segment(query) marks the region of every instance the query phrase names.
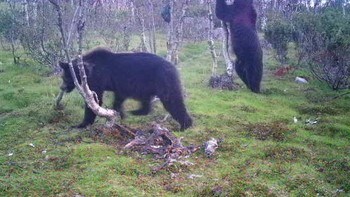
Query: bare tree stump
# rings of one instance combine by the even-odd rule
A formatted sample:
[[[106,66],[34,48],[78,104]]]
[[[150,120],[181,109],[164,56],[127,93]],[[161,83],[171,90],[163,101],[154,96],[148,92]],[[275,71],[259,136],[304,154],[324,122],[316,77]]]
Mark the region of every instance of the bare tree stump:
[[[227,73],[220,75],[212,76],[209,81],[209,85],[211,88],[225,90],[236,90],[240,88],[239,84],[238,84],[233,81],[233,77],[228,75]]]

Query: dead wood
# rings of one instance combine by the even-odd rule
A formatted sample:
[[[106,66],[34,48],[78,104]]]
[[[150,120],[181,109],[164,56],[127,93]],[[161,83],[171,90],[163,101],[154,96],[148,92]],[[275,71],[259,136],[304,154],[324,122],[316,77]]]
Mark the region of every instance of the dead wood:
[[[198,150],[203,149],[203,151],[207,157],[212,157],[223,140],[212,138],[208,141],[200,145],[193,145],[185,146],[181,143],[183,138],[177,138],[172,132],[158,124],[154,124],[151,129],[145,131],[132,129],[121,125],[116,124],[112,127],[99,127],[97,133],[93,134],[95,140],[99,140],[111,142],[117,147],[124,147],[124,149],[135,151],[143,155],[148,154],[153,155],[155,159],[159,159],[165,161],[160,165],[155,167],[151,170],[155,173],[161,170],[172,170],[171,166],[180,167],[178,166],[185,167],[195,165],[187,159]],[[125,144],[128,140],[130,143]]]
[[[190,156],[191,154],[195,152],[201,148],[201,146],[184,146],[181,141],[182,138],[178,138],[172,134],[169,130],[163,127],[158,124],[155,124],[151,131],[145,132],[141,131],[137,131],[134,139],[123,147],[126,149],[136,150],[142,154],[155,154],[156,158],[160,158],[165,159],[165,163],[160,166],[153,169],[156,172],[174,164],[176,162],[186,165],[191,165],[191,163],[183,160]]]

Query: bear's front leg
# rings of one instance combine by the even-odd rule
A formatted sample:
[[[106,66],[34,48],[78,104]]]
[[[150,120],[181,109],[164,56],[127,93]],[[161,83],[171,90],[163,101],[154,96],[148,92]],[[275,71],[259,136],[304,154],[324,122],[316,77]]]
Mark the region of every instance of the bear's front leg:
[[[85,104],[85,110],[84,117],[83,121],[78,125],[74,127],[79,128],[84,128],[88,126],[93,124],[95,120],[96,116],[94,112],[89,108],[87,104]]]
[[[86,103],[85,104],[85,110],[83,122],[76,126],[78,128],[84,128],[88,126],[88,125],[92,125],[94,123],[96,116],[96,114],[90,109]],[[102,107],[103,91],[98,91],[98,89],[96,88],[91,87],[91,90],[95,91],[96,94],[98,98],[99,103],[100,107],[101,105]]]

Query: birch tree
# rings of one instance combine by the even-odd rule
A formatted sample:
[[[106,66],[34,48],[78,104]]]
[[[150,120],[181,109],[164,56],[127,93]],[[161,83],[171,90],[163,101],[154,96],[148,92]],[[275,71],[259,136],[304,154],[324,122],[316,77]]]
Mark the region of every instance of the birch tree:
[[[213,2],[211,0],[207,0],[208,19],[208,41],[209,49],[211,54],[212,60],[212,76],[215,76],[217,71],[217,55],[215,49],[213,35],[213,15],[211,3]]]
[[[150,21],[151,26],[151,30],[148,32],[150,32],[149,41],[150,48],[152,53],[156,53],[157,49],[156,48],[156,32],[154,10],[154,5],[152,1],[150,0],[147,1],[148,5],[148,9],[150,10],[151,23]]]
[[[230,46],[229,43],[230,35],[230,31],[229,24],[225,22],[221,21],[222,33],[222,51],[224,59],[226,66],[226,73],[229,77],[233,77],[234,62],[231,58],[229,50]],[[228,5],[232,5],[233,3],[233,1],[232,0],[228,0],[224,2]]]
[[[234,60],[232,60],[230,55],[229,48],[229,39],[230,31],[228,27],[228,24],[222,21],[221,23],[222,27],[222,51],[226,66],[226,74],[231,77],[233,76],[234,64]]]
[[[190,0],[177,1],[175,0],[169,0],[170,12],[170,22],[168,23],[167,44],[167,60],[171,62],[176,65],[179,63],[178,53],[183,39],[183,33],[184,19],[186,16]]]
[[[65,54],[66,58],[69,63],[69,67],[73,80],[74,78],[74,83],[78,91],[84,99],[89,108],[97,115],[103,117],[107,118],[107,126],[111,127],[115,124],[117,112],[113,110],[104,108],[100,106],[96,93],[90,90],[87,81],[87,76],[85,71],[84,64],[82,57],[82,48],[83,36],[85,25],[85,19],[84,15],[86,10],[86,1],[82,0],[79,0],[79,3],[76,9],[78,14],[78,19],[76,24],[78,37],[78,65],[81,81],[79,82],[77,78],[76,74],[74,70],[72,60],[70,56],[68,43],[67,42],[66,34],[63,27],[63,21],[62,16],[63,14],[61,9],[60,4],[57,0],[49,0],[51,4],[53,4],[57,12],[58,18],[58,27],[60,31],[62,38],[63,50]],[[61,92],[57,99],[56,104],[58,104],[62,98],[64,92]],[[75,21],[74,19],[71,21]]]

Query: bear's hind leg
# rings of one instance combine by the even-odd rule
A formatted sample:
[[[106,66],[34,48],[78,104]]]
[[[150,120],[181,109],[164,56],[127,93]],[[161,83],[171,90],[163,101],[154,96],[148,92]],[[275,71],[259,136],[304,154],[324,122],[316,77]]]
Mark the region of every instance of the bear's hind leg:
[[[249,83],[249,87],[252,92],[256,93],[260,93],[260,86],[262,78],[263,71],[262,69],[263,67],[261,61],[255,61],[257,62],[252,62],[248,65],[247,76]]]
[[[149,98],[141,100],[141,108],[137,110],[132,111],[130,112],[134,115],[138,115],[138,116],[142,115],[146,115],[149,114],[150,110],[151,112],[151,98]]]
[[[248,77],[250,77],[249,80],[250,87],[249,87],[252,92],[256,93],[260,93],[260,89],[261,75],[260,73],[249,73],[250,76]]]
[[[247,74],[247,70],[246,66],[241,60],[237,60],[235,64],[236,73],[237,73],[240,78],[249,89],[250,87],[250,86]]]
[[[173,94],[172,96],[174,97],[170,98],[165,98],[161,96],[159,96],[161,101],[162,102],[164,107],[171,115],[180,125],[180,130],[183,131],[188,128],[192,126],[192,119],[188,114],[183,101],[181,93],[179,95]]]

